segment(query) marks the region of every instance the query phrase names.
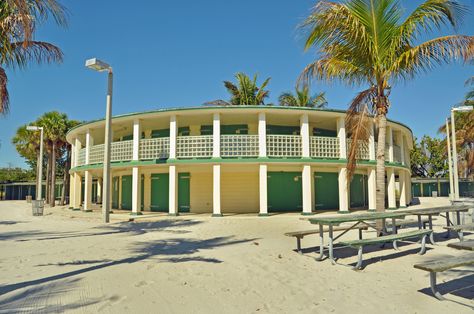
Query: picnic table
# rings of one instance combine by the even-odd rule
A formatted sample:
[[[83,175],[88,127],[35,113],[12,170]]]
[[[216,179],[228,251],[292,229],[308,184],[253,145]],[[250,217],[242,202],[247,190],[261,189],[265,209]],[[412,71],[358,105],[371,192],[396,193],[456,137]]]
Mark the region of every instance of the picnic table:
[[[372,212],[374,213],[354,214],[341,214],[334,216],[318,217],[310,218],[308,219],[310,223],[319,225],[320,249],[320,256],[316,259],[321,261],[324,257],[324,249],[326,248],[324,244],[324,226],[328,226],[328,244],[327,248],[329,253],[329,258],[333,264],[335,264],[333,252],[333,246],[335,241],[351,230],[355,229],[361,225],[363,225],[375,229],[373,222],[375,220],[384,219],[392,219],[392,234],[397,234],[396,219],[403,219],[407,214],[403,212]],[[354,222],[354,224],[350,226],[343,232],[334,238],[333,233],[333,227],[347,222]]]

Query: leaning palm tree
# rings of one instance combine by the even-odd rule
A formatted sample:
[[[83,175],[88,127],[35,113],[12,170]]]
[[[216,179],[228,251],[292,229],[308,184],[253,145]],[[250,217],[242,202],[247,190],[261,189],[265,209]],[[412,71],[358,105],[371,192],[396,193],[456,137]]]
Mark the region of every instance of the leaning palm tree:
[[[324,92],[318,93],[311,96],[309,90],[309,86],[305,85],[301,88],[295,87],[295,94],[288,92],[282,93],[279,97],[279,104],[282,106],[304,107],[317,108],[324,108],[328,105]]]
[[[220,106],[241,105],[265,105],[264,101],[269,95],[269,91],[265,90],[271,78],[267,78],[260,86],[260,88],[257,84],[257,75],[254,75],[253,80],[247,75],[240,72],[235,75],[237,85],[229,81],[224,81],[224,85],[228,92],[230,93],[231,97],[229,101],[219,100],[212,101],[204,103],[207,105],[216,105]]]
[[[7,88],[8,77],[7,79],[6,69],[24,68],[31,62],[44,63],[62,62],[62,53],[60,49],[54,45],[46,42],[32,40],[32,37],[38,25],[47,20],[50,15],[60,25],[66,25],[66,16],[64,7],[61,6],[57,0],[5,0],[0,2],[0,114],[6,114],[9,109],[9,96]]]
[[[318,54],[317,60],[306,67],[300,78],[307,82],[313,79],[329,81],[338,80],[350,86],[369,86],[361,92],[350,103],[346,120],[346,129],[355,145],[351,145],[348,156],[348,175],[350,179],[355,169],[356,154],[360,140],[367,141],[369,134],[368,123],[368,114],[374,114],[378,130],[378,141],[376,153],[376,191],[376,211],[385,211],[385,156],[386,118],[390,105],[389,96],[393,84],[414,78],[419,73],[428,71],[435,66],[456,60],[469,60],[474,53],[474,36],[450,35],[431,39],[420,43],[434,30],[440,30],[448,25],[456,28],[466,12],[466,8],[454,0],[426,0],[405,18],[399,2],[395,0],[347,0],[341,3],[326,1],[319,1],[310,15],[301,26],[307,33],[305,49],[315,48]]]

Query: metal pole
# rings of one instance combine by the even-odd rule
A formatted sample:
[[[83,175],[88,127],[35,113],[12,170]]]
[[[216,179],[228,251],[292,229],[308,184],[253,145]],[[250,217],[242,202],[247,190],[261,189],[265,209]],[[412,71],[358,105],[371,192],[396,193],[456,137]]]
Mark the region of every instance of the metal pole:
[[[112,102],[113,80],[113,75],[112,68],[109,68],[108,73],[108,85],[106,109],[105,130],[104,160],[103,181],[103,186],[102,209],[104,222],[107,223],[109,222],[110,209],[111,179],[110,175],[111,145],[111,122]]]
[[[454,200],[458,200],[459,198],[459,189],[458,168],[458,163],[457,152],[456,143],[455,122],[455,117],[454,110],[451,110],[451,116],[452,136],[453,156],[453,169],[454,175],[453,173],[454,183]]]
[[[36,198],[37,200],[41,200],[42,198],[42,176],[43,156],[43,127],[41,127],[40,130],[40,153],[39,163],[38,168],[39,166],[38,175],[38,179],[37,177],[38,183],[37,194]]]
[[[452,165],[451,147],[450,141],[450,137],[449,132],[450,134],[449,128],[448,119],[446,119],[446,127],[447,141],[448,157],[449,177],[450,187],[450,191],[449,196],[450,200],[453,200],[454,192],[453,174]]]

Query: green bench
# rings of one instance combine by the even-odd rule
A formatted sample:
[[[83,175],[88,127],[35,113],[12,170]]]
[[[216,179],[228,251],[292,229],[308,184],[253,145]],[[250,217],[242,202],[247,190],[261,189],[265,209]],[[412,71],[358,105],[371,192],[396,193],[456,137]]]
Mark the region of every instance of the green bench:
[[[392,242],[395,250],[398,250],[397,241],[405,240],[409,238],[420,237],[421,239],[421,249],[419,253],[421,255],[425,254],[426,248],[425,246],[426,242],[426,236],[432,233],[432,230],[423,230],[417,230],[396,234],[387,235],[374,238],[359,240],[346,241],[342,241],[341,244],[347,246],[358,249],[358,260],[356,266],[354,266],[354,269],[361,269],[363,260],[362,255],[363,251],[363,247],[367,245],[378,244],[383,244],[387,242]]]
[[[464,231],[469,230],[474,230],[474,223],[468,223],[470,224],[455,225],[442,227],[445,229],[449,231],[454,231],[457,233],[460,240],[462,242],[464,238],[463,239],[463,235]]]
[[[474,240],[469,240],[471,241],[464,241],[453,243],[449,243],[448,246],[449,247],[456,249],[463,250],[467,250],[474,251]]]
[[[470,254],[463,255],[456,257],[448,257],[414,265],[414,268],[420,269],[426,271],[430,272],[430,287],[432,292],[436,298],[440,300],[444,300],[444,298],[436,289],[436,274],[443,271],[463,266],[474,265],[474,253],[468,253]]]

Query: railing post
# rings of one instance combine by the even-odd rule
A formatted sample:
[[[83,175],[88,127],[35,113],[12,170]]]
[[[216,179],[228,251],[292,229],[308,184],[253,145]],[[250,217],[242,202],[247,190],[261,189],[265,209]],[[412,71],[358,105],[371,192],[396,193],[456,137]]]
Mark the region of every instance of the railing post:
[[[219,158],[220,156],[220,114],[218,113],[214,113],[213,116],[213,152],[212,157],[215,158]]]
[[[375,160],[376,153],[375,152],[376,148],[375,147],[375,142],[374,127],[374,123],[371,119],[370,121],[369,128],[369,159],[371,160]]]
[[[337,120],[337,135],[339,139],[339,148],[340,154],[339,158],[342,159],[346,159],[347,155],[346,150],[347,152],[346,135],[345,124],[344,117],[339,117]]]
[[[141,140],[141,124],[139,119],[135,119],[133,122],[133,149],[132,160],[137,161],[139,160],[140,138]]]
[[[310,140],[308,114],[303,114],[300,118],[300,132],[302,144],[302,157],[305,158],[310,158]]]
[[[266,142],[266,117],[265,113],[262,112],[258,114],[258,133],[259,153],[259,158],[263,158],[267,157]]]
[[[392,127],[388,126],[387,127],[387,133],[388,149],[388,155],[389,162],[393,163],[394,162],[394,158],[393,139],[393,132]]]
[[[169,159],[176,159],[177,143],[177,119],[176,115],[172,115],[170,118],[170,130],[169,147],[170,151],[169,152]]]

